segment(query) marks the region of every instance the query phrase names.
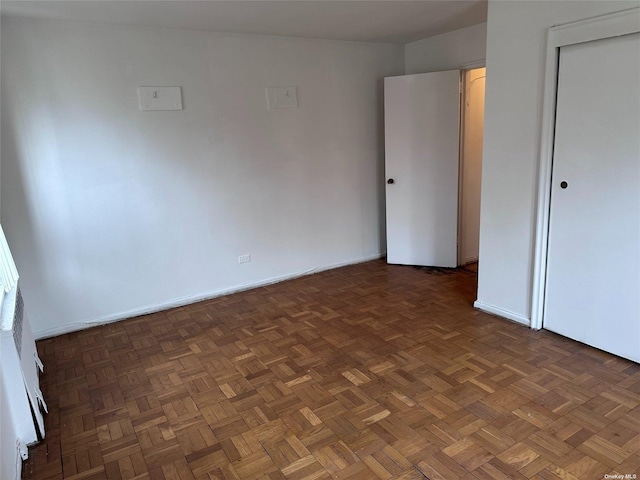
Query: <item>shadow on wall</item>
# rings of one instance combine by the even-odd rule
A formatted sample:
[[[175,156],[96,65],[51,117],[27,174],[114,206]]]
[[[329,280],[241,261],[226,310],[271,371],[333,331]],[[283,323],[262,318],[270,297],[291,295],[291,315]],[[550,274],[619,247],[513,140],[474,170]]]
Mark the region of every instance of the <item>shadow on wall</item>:
[[[27,199],[28,179],[25,164],[21,159],[24,154],[20,151],[16,131],[16,121],[14,117],[14,110],[3,88],[0,101],[1,103],[0,128],[2,168],[0,178],[0,207],[0,222],[4,228],[8,243],[14,252],[29,252],[29,262],[14,253],[15,261],[19,271],[23,274],[27,266],[44,267],[45,250],[39,247],[36,240],[35,226],[36,206],[29,204]],[[29,303],[29,293],[23,293],[27,311]],[[20,238],[21,248],[14,248]],[[27,286],[24,290],[29,291],[31,287]],[[10,202],[12,207],[8,208]]]

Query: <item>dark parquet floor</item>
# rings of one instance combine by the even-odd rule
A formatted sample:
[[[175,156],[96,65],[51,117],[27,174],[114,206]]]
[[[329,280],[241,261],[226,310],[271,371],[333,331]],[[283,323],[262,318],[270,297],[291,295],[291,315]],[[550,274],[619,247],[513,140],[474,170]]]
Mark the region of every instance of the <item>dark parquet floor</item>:
[[[640,474],[640,365],[544,331],[532,330],[473,309],[477,274],[468,268],[450,271],[387,265],[381,260],[329,271],[212,300],[40,341],[37,346],[46,369],[40,381],[51,411],[46,417],[47,439],[31,449],[23,474],[23,479],[135,479],[170,480],[255,479],[283,480],[342,479],[448,480],[463,479],[603,479],[607,475]]]

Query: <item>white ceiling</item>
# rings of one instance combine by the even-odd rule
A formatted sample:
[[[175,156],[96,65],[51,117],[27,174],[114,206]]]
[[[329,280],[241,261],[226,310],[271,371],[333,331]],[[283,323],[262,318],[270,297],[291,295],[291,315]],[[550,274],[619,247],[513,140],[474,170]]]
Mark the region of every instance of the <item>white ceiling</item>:
[[[1,0],[0,11],[4,16],[23,16],[53,19],[146,26],[153,26],[236,33],[274,35],[356,41],[402,43],[407,43],[486,21],[487,0],[394,0],[388,1],[368,0],[292,1],[253,0],[203,1],[181,0],[166,1],[148,0],[105,1],[101,0],[43,1]]]

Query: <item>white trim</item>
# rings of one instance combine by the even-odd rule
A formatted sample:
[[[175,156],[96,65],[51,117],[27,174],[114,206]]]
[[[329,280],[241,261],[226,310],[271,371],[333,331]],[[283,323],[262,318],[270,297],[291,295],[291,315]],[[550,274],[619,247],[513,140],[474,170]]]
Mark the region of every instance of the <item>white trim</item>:
[[[357,264],[379,259],[385,256],[386,252],[367,255],[342,262],[322,265],[306,270],[253,282],[235,285],[227,288],[177,298],[157,304],[149,305],[113,314],[95,318],[84,321],[66,324],[34,333],[35,338],[39,340],[119,321],[134,317],[158,312],[195,303],[272,284],[345,266]]]
[[[535,230],[535,245],[533,267],[531,328],[538,330],[543,327],[547,265],[548,231],[550,208],[551,177],[553,154],[559,49],[564,46],[640,32],[640,7],[549,28],[547,34],[546,59],[540,147]]]
[[[476,300],[473,305],[475,308],[490,314],[505,318],[512,321],[528,326],[530,325],[529,319],[525,316],[503,309],[498,307],[486,304],[480,301]]]

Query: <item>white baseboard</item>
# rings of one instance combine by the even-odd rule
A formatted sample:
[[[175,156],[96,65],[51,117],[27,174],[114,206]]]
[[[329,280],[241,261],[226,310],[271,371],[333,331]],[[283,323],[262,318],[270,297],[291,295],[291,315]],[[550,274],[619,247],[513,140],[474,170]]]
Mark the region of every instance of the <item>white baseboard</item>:
[[[110,323],[142,315],[150,314],[207,300],[230,294],[252,289],[324,271],[383,258],[387,253],[376,253],[337,263],[321,265],[310,269],[248,283],[240,284],[226,288],[177,298],[157,304],[144,306],[110,315],[95,318],[80,322],[76,322],[59,326],[34,333],[34,337],[39,340]]]
[[[529,318],[501,308],[486,304],[477,300],[474,303],[474,307],[482,311],[511,320],[518,323],[522,324],[529,327],[531,323]]]

